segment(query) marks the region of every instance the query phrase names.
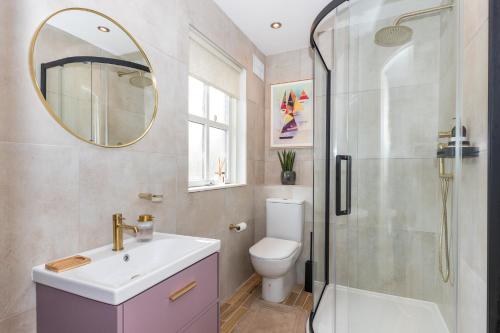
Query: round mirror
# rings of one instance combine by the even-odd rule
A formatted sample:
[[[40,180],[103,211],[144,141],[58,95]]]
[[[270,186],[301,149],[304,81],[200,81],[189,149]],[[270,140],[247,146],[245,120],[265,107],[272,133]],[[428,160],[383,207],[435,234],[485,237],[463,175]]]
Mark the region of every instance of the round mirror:
[[[156,115],[157,105],[157,92],[155,80],[151,66],[143,50],[134,39],[120,24],[103,14],[88,9],[70,8],[56,12],[44,21],[34,35],[30,54],[31,74],[38,93],[48,111],[60,125],[72,134],[85,141],[102,147],[123,147],[134,143],[141,139],[149,130]]]

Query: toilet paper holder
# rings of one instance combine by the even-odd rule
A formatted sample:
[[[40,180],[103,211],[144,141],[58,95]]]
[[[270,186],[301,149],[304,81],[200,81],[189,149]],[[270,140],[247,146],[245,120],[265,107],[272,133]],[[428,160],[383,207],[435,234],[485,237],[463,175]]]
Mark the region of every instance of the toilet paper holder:
[[[230,224],[229,226],[229,230],[234,231],[232,230],[239,231],[241,229],[240,226],[239,226],[235,224]]]
[[[235,224],[230,224],[229,226],[229,230],[231,231],[240,232],[246,230],[247,226],[245,222],[241,222],[243,223]]]

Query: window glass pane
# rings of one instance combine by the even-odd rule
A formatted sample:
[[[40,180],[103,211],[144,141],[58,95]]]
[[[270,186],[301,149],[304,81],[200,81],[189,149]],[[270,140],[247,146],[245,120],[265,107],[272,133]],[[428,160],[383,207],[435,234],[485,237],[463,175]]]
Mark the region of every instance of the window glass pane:
[[[227,174],[227,160],[226,151],[227,153],[226,144],[226,131],[214,128],[209,128],[209,140],[210,148],[209,153],[210,157],[209,168],[209,175],[210,179],[213,179],[215,183],[222,183],[226,178]]]
[[[204,105],[204,83],[192,77],[189,77],[189,113],[195,115],[200,116],[204,116],[203,103]]]
[[[210,87],[209,90],[209,114],[210,120],[222,123],[227,123],[227,104],[228,106],[227,100],[228,98],[226,94],[216,88]]]
[[[189,181],[199,181],[203,180],[203,145],[203,136],[204,126],[193,122],[189,122]]]

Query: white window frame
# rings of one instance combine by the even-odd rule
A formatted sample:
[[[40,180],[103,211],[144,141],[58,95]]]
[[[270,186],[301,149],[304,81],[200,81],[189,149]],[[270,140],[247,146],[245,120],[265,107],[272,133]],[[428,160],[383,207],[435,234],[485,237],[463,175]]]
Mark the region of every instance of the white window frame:
[[[236,157],[237,143],[237,115],[239,102],[237,98],[219,89],[195,76],[190,74],[190,77],[202,83],[204,87],[203,96],[203,116],[188,113],[188,121],[194,123],[198,124],[203,126],[203,156],[202,181],[193,181],[189,180],[189,188],[208,186],[227,185],[236,183],[237,175],[237,161]],[[210,174],[210,136],[209,134],[210,128],[226,131],[226,156],[225,165],[224,184],[218,184],[214,182],[215,174]],[[226,106],[225,108],[227,123],[218,122],[210,119],[209,101],[210,96],[209,92],[211,87],[225,94],[226,100]]]
[[[240,64],[223,50],[213,43],[194,27],[190,25],[190,39],[196,43],[201,45],[239,72],[239,92],[229,93],[217,84],[205,79],[190,70],[189,76],[201,82],[206,86],[215,88],[229,96],[231,101],[227,109],[227,124],[223,124],[209,119],[208,88],[204,87],[203,107],[204,113],[203,117],[193,115],[188,112],[188,124],[191,122],[204,126],[203,138],[204,142],[203,153],[203,181],[189,181],[189,173],[188,176],[188,192],[194,192],[241,186],[245,186],[247,182],[247,102],[246,94],[247,76],[245,67]],[[226,154],[225,183],[213,184],[214,175],[209,175],[209,127],[221,129],[227,129],[226,141]]]

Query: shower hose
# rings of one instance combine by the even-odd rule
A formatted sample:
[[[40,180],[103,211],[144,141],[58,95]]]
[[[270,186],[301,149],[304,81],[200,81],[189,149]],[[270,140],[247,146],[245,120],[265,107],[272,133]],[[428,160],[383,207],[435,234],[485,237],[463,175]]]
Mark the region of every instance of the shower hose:
[[[447,176],[440,176],[441,187],[442,205],[443,206],[442,213],[439,256],[439,268],[440,272],[443,282],[448,283],[450,276],[450,262],[449,239],[448,222],[447,209],[447,205],[449,189],[450,183],[453,177]]]

